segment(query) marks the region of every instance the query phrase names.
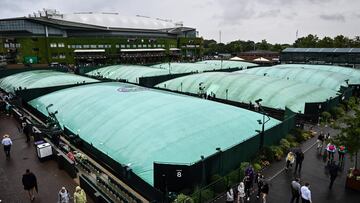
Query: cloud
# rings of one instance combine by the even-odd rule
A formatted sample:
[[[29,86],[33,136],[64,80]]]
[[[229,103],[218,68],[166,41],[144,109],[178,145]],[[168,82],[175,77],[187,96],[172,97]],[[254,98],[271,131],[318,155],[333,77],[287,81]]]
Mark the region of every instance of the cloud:
[[[345,22],[345,20],[346,20],[344,15],[340,14],[323,14],[319,16],[321,19],[329,21],[334,21]]]

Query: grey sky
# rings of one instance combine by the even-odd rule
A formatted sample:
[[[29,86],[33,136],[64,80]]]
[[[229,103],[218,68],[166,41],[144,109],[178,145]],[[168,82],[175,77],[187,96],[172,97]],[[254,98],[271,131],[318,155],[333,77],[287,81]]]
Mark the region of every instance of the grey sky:
[[[327,36],[333,37],[337,35],[342,34],[351,38],[360,35],[359,31],[360,19],[360,1],[350,0],[180,0],[104,0],[100,1],[94,0],[0,0],[0,18],[4,18],[24,16],[43,8],[49,8],[56,9],[64,13],[69,13],[85,11],[102,12],[117,12],[127,16],[144,15],[157,18],[170,19],[177,21],[183,21],[185,26],[195,27],[199,30],[200,35],[207,39],[214,39],[219,41],[219,32],[221,29],[222,37],[222,42],[227,42],[239,39],[244,40],[253,40],[258,41],[265,39],[272,43],[290,43],[294,42],[297,29],[300,37],[310,34],[315,34],[320,37]]]

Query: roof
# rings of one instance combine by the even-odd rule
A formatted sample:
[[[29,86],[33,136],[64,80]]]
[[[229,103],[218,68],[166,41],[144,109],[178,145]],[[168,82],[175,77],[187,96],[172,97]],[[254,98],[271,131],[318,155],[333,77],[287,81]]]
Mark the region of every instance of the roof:
[[[256,100],[260,98],[263,100],[262,105],[271,108],[285,110],[285,106],[295,112],[304,112],[305,104],[307,102],[323,102],[332,97],[333,98],[337,96],[337,92],[332,90],[312,85],[301,83],[294,81],[247,74],[236,72],[231,73],[213,72],[210,73],[194,74],[170,80],[156,85],[156,87],[179,91],[187,92],[197,94],[199,93],[199,84],[202,83],[207,94],[214,93],[218,99],[219,98],[245,103],[252,102],[254,105]]]
[[[148,48],[150,49],[121,49],[120,52],[154,52],[161,51],[165,51],[165,49],[161,48],[152,48],[154,49]]]
[[[333,72],[341,74],[346,75],[349,77],[349,84],[358,85],[360,84],[360,70],[358,69],[343,67],[339,66],[327,65],[321,65],[301,64],[281,64],[283,65],[278,65],[275,67],[280,68],[300,68],[313,69],[327,71]]]
[[[131,170],[148,183],[153,185],[153,162],[180,163],[194,163],[200,160],[202,155],[206,157],[216,153],[217,146],[225,150],[254,136],[259,128],[258,120],[262,118],[260,114],[243,109],[210,101],[187,96],[177,95],[149,89],[133,85],[114,82],[110,83],[100,83],[69,88],[54,92],[28,102],[46,115],[46,106],[52,104],[51,111],[58,111],[57,117],[61,124],[77,134],[86,142],[92,145],[119,163],[130,165]],[[269,128],[280,123],[277,119],[272,119],[264,127]]]
[[[101,52],[105,52],[105,49],[77,49],[73,51],[76,53],[86,53]]]
[[[114,80],[118,80],[120,79],[125,80],[132,83],[139,83],[139,78],[142,77],[146,77],[164,75],[168,75],[169,71],[167,70],[151,68],[150,67],[133,65],[115,65],[113,66],[109,66],[93,70],[93,71],[87,73],[86,75],[93,76],[102,76],[102,77]]]
[[[98,82],[98,80],[93,79],[68,73],[61,72],[50,70],[36,70],[32,71],[27,71],[11,75],[0,79],[0,88],[1,88],[8,92],[14,92],[14,89],[18,89],[20,87],[23,89],[29,89],[49,87],[57,86],[74,84],[81,83],[87,83]]]
[[[319,52],[324,53],[360,53],[360,48],[286,48],[282,51],[283,53],[290,52],[300,52],[321,53]]]
[[[307,69],[299,67],[295,67],[289,68],[278,66],[270,66],[272,67],[267,67],[253,68],[240,71],[238,72],[262,76],[280,78],[288,80],[292,80],[300,82],[319,86],[337,91],[339,91],[342,86],[347,87],[346,79],[347,81],[352,77],[347,75],[324,70],[311,69]]]
[[[142,29],[160,29],[180,27],[176,23],[172,23],[172,22],[159,19],[155,19],[147,17],[137,16],[128,16],[122,15],[118,13],[104,13],[86,12],[81,13],[65,14],[58,16],[51,17],[54,19],[63,20],[67,21],[80,23],[85,24],[95,25],[105,27],[119,28]]]

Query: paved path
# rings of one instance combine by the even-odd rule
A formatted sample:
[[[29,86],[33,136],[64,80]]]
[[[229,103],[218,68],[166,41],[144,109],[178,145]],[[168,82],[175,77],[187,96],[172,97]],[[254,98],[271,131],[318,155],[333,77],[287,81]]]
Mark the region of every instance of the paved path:
[[[345,189],[346,170],[353,165],[347,156],[345,162],[344,169],[340,174],[335,181],[332,189],[330,191],[328,188],[330,181],[329,177],[325,168],[326,163],[322,159],[322,157],[317,154],[315,144],[317,136],[303,143],[301,147],[305,153],[305,158],[304,160],[301,174],[296,174],[297,178],[299,175],[302,183],[309,182],[312,195],[313,203],[360,203],[360,193],[352,190]],[[263,173],[268,180],[270,187],[270,189],[267,203],[285,203],[290,202],[291,194],[290,183],[294,177],[294,173],[291,171],[284,171],[285,161],[284,159],[283,161],[272,163],[271,166],[265,169]],[[330,135],[334,135],[338,132],[328,127],[320,127],[316,126],[312,129],[318,132],[322,131],[326,133],[330,131]],[[213,202],[220,203],[226,202],[224,196],[223,196]],[[253,197],[250,202],[262,202]],[[335,155],[335,160],[337,160],[339,156]]]
[[[39,161],[36,155],[35,148],[32,143],[30,144],[25,142],[25,136],[19,132],[18,127],[19,126],[15,120],[0,114],[0,133],[1,139],[5,133],[9,134],[13,141],[13,145],[11,149],[11,159],[6,160],[2,145],[0,151],[0,199],[4,203],[19,203],[30,202],[26,193],[23,188],[21,180],[22,176],[27,168],[34,172],[38,180],[39,193],[33,202],[38,203],[42,202],[45,203],[53,203],[57,202],[57,194],[61,187],[64,186],[73,194],[76,184],[74,180],[70,178],[66,172],[58,169],[57,162],[50,160],[42,162]]]

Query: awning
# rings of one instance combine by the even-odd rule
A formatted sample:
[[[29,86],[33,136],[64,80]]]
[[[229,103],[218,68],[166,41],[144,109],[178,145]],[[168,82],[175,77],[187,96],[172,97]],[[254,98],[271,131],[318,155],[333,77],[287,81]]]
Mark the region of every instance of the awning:
[[[171,48],[168,50],[173,51],[180,51],[180,49],[178,48]]]
[[[245,59],[235,56],[237,57],[230,58],[230,60],[237,61],[243,61]]]
[[[74,53],[92,53],[105,52],[105,49],[78,49],[74,50]]]
[[[165,49],[159,48],[155,49],[121,49],[120,52],[152,52],[161,51],[165,51]]]
[[[255,59],[252,61],[263,62],[269,62],[269,60],[265,58],[261,57]]]

